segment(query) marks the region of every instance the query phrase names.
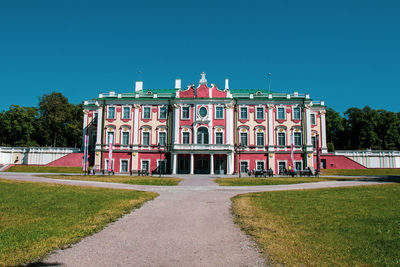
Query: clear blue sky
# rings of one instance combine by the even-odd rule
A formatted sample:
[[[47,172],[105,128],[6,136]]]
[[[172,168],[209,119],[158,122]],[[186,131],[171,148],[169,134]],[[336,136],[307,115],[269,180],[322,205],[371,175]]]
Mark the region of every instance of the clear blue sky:
[[[8,109],[11,104],[26,106],[37,106],[39,96],[55,91],[63,93],[73,103],[97,97],[99,93],[114,90],[118,92],[128,92],[134,90],[134,81],[138,79],[138,71],[143,71],[144,88],[173,88],[176,76],[182,78],[182,86],[199,81],[201,71],[206,72],[209,83],[214,82],[223,88],[225,76],[230,78],[230,88],[268,88],[266,73],[272,72],[271,85],[273,91],[310,93],[314,100],[325,100],[327,105],[340,112],[352,107],[370,106],[400,112],[400,1],[297,1],[107,1],[0,1],[0,110]]]

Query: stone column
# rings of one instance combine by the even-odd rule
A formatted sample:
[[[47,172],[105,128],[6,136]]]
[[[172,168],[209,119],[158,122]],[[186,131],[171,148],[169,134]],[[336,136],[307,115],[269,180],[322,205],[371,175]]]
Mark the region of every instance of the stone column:
[[[194,174],[194,154],[190,154],[190,174]]]
[[[212,174],[213,176],[214,172],[214,154],[210,154],[210,174]]]
[[[101,138],[103,133],[103,129],[104,125],[102,125],[103,120],[102,115],[103,117],[103,108],[101,107],[99,107],[97,111],[98,115],[97,130],[96,150],[97,149],[101,149],[100,145],[101,143]]]
[[[326,133],[326,122],[325,117],[326,111],[324,110],[320,112],[321,116],[321,147],[322,153],[327,153]]]
[[[179,144],[179,119],[180,107],[182,107],[178,104],[174,104],[173,106],[174,118],[173,125],[174,123],[173,132],[173,144]]]
[[[177,174],[177,154],[174,153],[173,155],[172,162],[172,173],[173,175]]]
[[[274,149],[274,128],[273,130],[274,122],[273,111],[274,105],[270,104],[269,106],[268,104],[268,149],[269,151],[273,151]]]
[[[139,111],[140,105],[136,104],[134,106],[134,119],[133,136],[133,147],[137,149],[138,144],[139,128]]]

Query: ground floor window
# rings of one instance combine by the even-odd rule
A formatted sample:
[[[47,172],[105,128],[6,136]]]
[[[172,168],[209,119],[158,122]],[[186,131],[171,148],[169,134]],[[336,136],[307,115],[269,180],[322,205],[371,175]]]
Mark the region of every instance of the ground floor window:
[[[165,174],[166,172],[166,160],[163,160],[159,161],[158,159],[158,164],[157,171],[162,171],[160,172]]]
[[[141,170],[145,170],[149,171],[150,165],[150,161],[148,160],[142,160],[141,165]]]
[[[109,164],[109,159],[105,159],[105,161],[104,170],[108,170]],[[111,162],[111,170],[114,170],[114,159],[112,159]]]
[[[241,161],[240,164],[240,172],[243,173],[247,172],[248,168],[249,168],[248,163],[247,161]]]
[[[302,170],[303,169],[302,164],[302,162],[300,161],[296,161],[295,164],[295,169],[298,170]]]
[[[256,169],[259,170],[264,170],[265,168],[265,166],[264,161],[256,161]]]
[[[120,172],[128,172],[128,168],[129,162],[128,160],[121,160],[120,165]]]
[[[285,170],[286,169],[287,171],[286,161],[278,161],[278,168],[279,172],[281,172]]]

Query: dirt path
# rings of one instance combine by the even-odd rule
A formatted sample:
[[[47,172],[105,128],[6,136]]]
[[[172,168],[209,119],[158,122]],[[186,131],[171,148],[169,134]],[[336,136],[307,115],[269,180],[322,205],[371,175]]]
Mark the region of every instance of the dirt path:
[[[211,181],[208,177],[192,176],[187,176],[180,186],[172,187],[139,186],[107,183],[60,180],[34,177],[30,175],[7,174],[1,173],[0,177],[11,179],[30,181],[53,182],[66,184],[85,185],[116,188],[135,189],[157,192],[161,195],[154,200],[147,203],[141,208],[125,216],[116,222],[108,226],[102,231],[81,241],[68,249],[57,251],[44,260],[44,264],[71,266],[264,266],[264,260],[257,250],[254,244],[233,222],[230,210],[230,198],[240,193],[250,192],[346,186],[373,184],[370,182],[351,181],[341,182],[324,182],[292,185],[245,187],[220,187]]]

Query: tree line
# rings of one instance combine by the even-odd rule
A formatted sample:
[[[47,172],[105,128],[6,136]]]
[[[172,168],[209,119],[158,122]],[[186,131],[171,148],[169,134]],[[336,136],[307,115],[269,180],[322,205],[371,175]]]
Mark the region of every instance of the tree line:
[[[343,150],[362,150],[366,149],[379,150],[400,150],[400,112],[398,113],[388,111],[380,109],[378,110],[371,109],[368,105],[362,109],[351,107],[342,116],[331,108],[327,109],[326,117],[327,141],[328,151]]]
[[[24,147],[39,146],[64,147],[80,147],[82,140],[83,109],[82,104],[75,105],[69,102],[67,98],[60,93],[54,92],[50,94],[45,94],[39,99],[38,107],[23,107],[16,105],[11,105],[8,110],[0,112],[0,146]]]

